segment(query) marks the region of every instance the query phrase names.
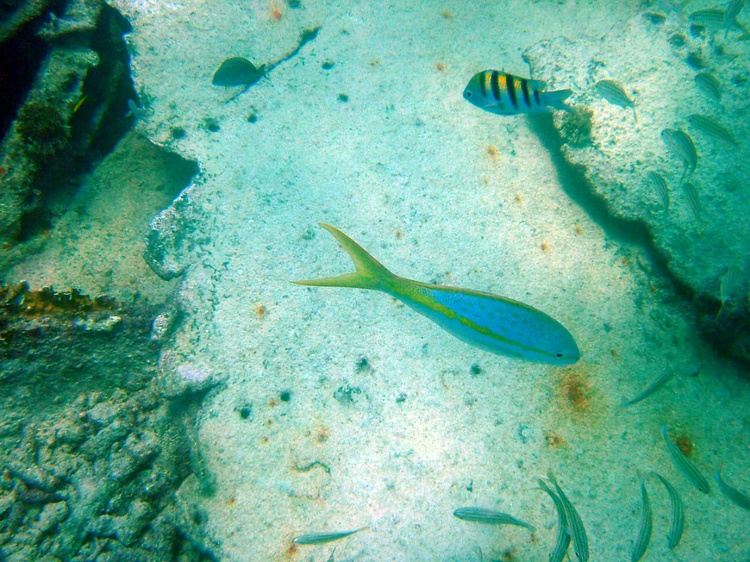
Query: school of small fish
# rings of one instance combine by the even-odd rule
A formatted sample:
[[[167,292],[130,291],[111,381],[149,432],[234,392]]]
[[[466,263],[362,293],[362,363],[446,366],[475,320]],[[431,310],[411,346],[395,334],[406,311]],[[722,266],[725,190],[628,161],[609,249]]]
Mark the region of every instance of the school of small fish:
[[[330,225],[320,224],[333,235],[353,260],[356,271],[335,277],[295,282],[301,285],[371,289],[387,293],[403,302],[461,340],[487,351],[524,360],[561,366],[575,363],[581,355],[573,337],[558,321],[527,305],[488,293],[418,282],[394,275],[344,233]],[[500,70],[480,71],[470,79],[463,92],[464,100],[485,111],[504,116],[573,109],[564,101],[574,93],[568,89],[549,91],[543,81],[515,76]],[[588,537],[581,517],[550,470],[546,480],[538,479],[538,487],[553,501],[557,515],[557,536],[549,556],[549,562],[563,562],[571,546],[578,562],[589,561]],[[682,163],[679,183],[695,219],[701,224],[704,220],[698,190],[690,179],[701,160],[693,138],[682,128],[667,128],[660,132],[666,150]],[[741,32],[741,40],[750,39],[750,31],[736,19],[744,7],[744,0],[731,0],[726,7],[699,10],[689,15],[691,24],[714,31]],[[667,426],[660,428],[667,454],[678,473],[691,485],[704,494],[711,493],[709,482],[696,465],[669,436]],[[631,548],[631,562],[637,562],[644,557],[651,541],[654,523],[646,476],[640,475],[641,507],[637,532]],[[651,470],[648,475],[660,481],[669,499],[670,508],[667,547],[672,550],[679,546],[685,527],[685,508],[677,488],[661,474]],[[482,507],[458,507],[452,514],[460,520],[494,526],[513,525],[535,532],[533,525],[506,513]],[[707,138],[735,148],[739,143],[730,130],[714,116],[696,113],[686,117],[687,124]],[[638,119],[635,100],[620,83],[611,79],[602,79],[594,85],[595,92],[610,104],[632,110],[634,122]],[[677,375],[673,369],[658,376],[632,399],[623,398],[622,407],[632,407],[663,389]],[[721,81],[710,72],[700,71],[693,77],[696,88],[718,103],[722,96]],[[733,264],[721,279],[721,306],[717,318],[736,293],[742,271]],[[363,527],[352,530],[303,534],[293,540],[296,545],[314,545],[342,539],[360,531]],[[721,494],[738,507],[750,511],[750,496],[728,484],[718,470],[713,474]],[[663,175],[652,170],[647,177],[665,212],[670,209],[670,188]]]

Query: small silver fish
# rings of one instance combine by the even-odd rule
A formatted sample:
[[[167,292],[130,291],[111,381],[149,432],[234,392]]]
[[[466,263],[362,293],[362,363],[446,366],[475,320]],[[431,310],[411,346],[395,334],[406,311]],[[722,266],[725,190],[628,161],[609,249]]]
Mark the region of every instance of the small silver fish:
[[[737,266],[733,264],[726,271],[722,276],[720,280],[720,296],[721,306],[717,314],[716,319],[720,316],[726,303],[732,300],[736,297],[741,285],[743,271]]]
[[[722,29],[741,32],[744,35],[739,39],[746,39],[749,33],[748,29],[735,18],[727,19],[727,13],[724,9],[718,8],[707,8],[692,13],[688,16],[689,20],[695,24],[706,28],[712,31]]]
[[[128,111],[125,115],[126,118],[134,117],[137,121],[144,117],[147,113],[146,107],[140,107],[136,104],[134,100],[128,99],[127,101]]]
[[[718,79],[712,74],[708,72],[700,72],[695,76],[694,80],[699,89],[716,101],[721,101],[722,91],[721,84]]]
[[[682,501],[677,491],[672,484],[659,474],[653,471],[650,473],[655,475],[662,483],[667,491],[670,501],[671,508],[670,527],[667,535],[669,548],[673,549],[679,544],[684,528],[684,509]]]
[[[547,493],[553,501],[557,514],[557,525],[558,529],[555,544],[549,555],[549,562],[562,562],[570,545],[571,537],[567,530],[567,522],[565,514],[565,509],[558,495],[553,491],[549,487],[542,479],[538,479],[539,488]]]
[[[522,78],[497,70],[485,70],[473,76],[464,89],[463,96],[471,104],[492,113],[503,115],[514,115],[518,114],[547,112],[550,107],[556,109],[570,111],[571,107],[563,102],[572,94],[571,90],[546,91],[546,83],[541,81]]]
[[[455,510],[452,514],[457,518],[468,521],[493,525],[513,525],[526,528],[533,532],[536,529],[531,525],[512,516],[504,513],[487,509],[475,507],[462,507]]]
[[[642,506],[639,530],[631,555],[631,562],[638,562],[644,555],[648,547],[652,533],[652,513],[644,479],[641,477],[641,484]]]
[[[693,114],[688,117],[689,123],[702,132],[714,138],[733,146],[739,145],[739,143],[734,137],[729,130],[722,125],[715,119],[709,116],[697,114]]]
[[[657,378],[638,395],[634,398],[629,400],[625,399],[623,403],[623,407],[627,407],[640,402],[660,389],[675,376],[675,371],[667,371]]]
[[[685,182],[682,186],[684,192],[691,210],[696,220],[702,224],[704,223],[703,214],[703,208],[699,198],[698,192],[695,186],[689,182]]]
[[[737,17],[744,7],[745,3],[745,0],[731,0],[728,5],[724,15],[725,38],[727,38],[730,28],[735,21]]]
[[[667,432],[667,427],[663,424],[661,431],[669,454],[675,466],[690,482],[697,489],[707,495],[710,491],[710,487],[705,477],[700,473],[695,465],[687,457],[678,446],[673,443],[669,438]]]
[[[587,562],[589,558],[589,551],[587,535],[581,518],[576,509],[561,489],[551,470],[548,473],[548,478],[554,486],[564,508],[567,523],[568,531],[571,537],[578,562]]]
[[[719,486],[721,492],[729,499],[738,506],[746,510],[750,510],[750,496],[744,494],[735,488],[729,485],[723,480],[719,471],[715,473],[715,478]]]
[[[595,88],[598,94],[602,96],[608,102],[623,108],[631,108],[633,112],[635,121],[637,121],[637,115],[634,102],[628,95],[620,84],[612,80],[603,80],[596,83]]]
[[[667,182],[661,175],[651,170],[647,175],[663,206],[665,211],[669,209],[669,191]]]
[[[683,161],[684,169],[683,174],[680,181],[682,182],[693,173],[697,165],[698,155],[692,138],[686,133],[679,129],[664,129],[661,133],[662,140],[671,151]]]
[[[309,533],[301,535],[293,540],[294,544],[307,545],[314,545],[326,543],[341,539],[368,528],[369,527],[365,526],[360,528],[348,531],[332,532]]]

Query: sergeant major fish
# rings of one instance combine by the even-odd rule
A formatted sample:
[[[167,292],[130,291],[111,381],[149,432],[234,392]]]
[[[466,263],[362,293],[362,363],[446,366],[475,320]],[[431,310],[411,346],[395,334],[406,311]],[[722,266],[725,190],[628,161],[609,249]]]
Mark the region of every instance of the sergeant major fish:
[[[489,112],[502,115],[513,115],[525,113],[535,113],[546,112],[549,107],[556,109],[569,111],[573,109],[563,101],[573,93],[570,89],[546,92],[546,82],[522,78],[497,70],[485,70],[473,76],[465,88],[463,94],[464,98],[472,104]]]
[[[293,282],[299,285],[360,288],[385,292],[432,320],[448,332],[467,343],[493,353],[533,362],[562,366],[576,363],[580,357],[580,352],[572,335],[558,322],[546,314],[525,304],[489,293],[440,285],[423,283],[394,275],[353,240],[335,227],[321,223],[322,227],[331,233],[353,260],[356,271],[335,277]]]

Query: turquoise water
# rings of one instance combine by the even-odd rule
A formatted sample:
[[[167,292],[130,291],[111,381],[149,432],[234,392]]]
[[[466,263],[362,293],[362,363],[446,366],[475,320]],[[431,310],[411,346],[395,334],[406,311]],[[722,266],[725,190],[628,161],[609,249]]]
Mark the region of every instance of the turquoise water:
[[[746,347],[747,319],[747,64],[750,46],[739,29],[696,23],[695,12],[710,4],[530,2],[161,2],[118,0],[111,3],[133,26],[125,38],[137,101],[131,132],[66,195],[49,196],[50,224],[10,250],[17,253],[0,276],[9,286],[27,280],[30,292],[5,292],[2,426],[4,468],[0,489],[0,560],[547,560],[559,530],[555,505],[537,482],[552,475],[582,518],[592,561],[630,560],[642,520],[642,475],[653,515],[653,532],[642,560],[750,561],[749,513],[720,491],[714,472],[745,494],[750,493],[750,426]],[[487,292],[518,301],[550,315],[574,336],[582,357],[574,365],[556,367],[495,355],[467,344],[389,296],[367,291],[295,286],[289,281],[341,275],[353,267],[318,222],[340,227],[389,269],[411,279]],[[501,116],[468,103],[462,94],[471,77],[488,68],[543,81],[549,91],[570,89],[571,110]],[[211,84],[216,70],[232,56],[251,61],[247,83],[225,87]],[[486,525],[454,516],[456,508],[502,511],[534,527]],[[671,483],[684,504],[685,528],[678,545],[670,549],[671,498],[653,470]],[[662,436],[662,426],[711,487],[708,495],[696,489]],[[663,129],[683,130],[695,145],[696,161],[673,149],[662,141]],[[737,147],[692,125],[694,114],[709,116],[731,132]],[[120,304],[33,293],[52,284],[60,293],[74,287],[92,298],[105,293]],[[705,72],[717,78],[722,96],[718,100],[695,78]],[[614,80],[629,99],[601,95],[601,80]],[[638,403],[623,407],[661,377],[664,384]],[[328,543],[318,534],[360,530]],[[586,559],[580,544],[568,549],[569,560]],[[660,189],[648,173],[660,174],[667,186]],[[269,69],[262,79],[250,70]]]

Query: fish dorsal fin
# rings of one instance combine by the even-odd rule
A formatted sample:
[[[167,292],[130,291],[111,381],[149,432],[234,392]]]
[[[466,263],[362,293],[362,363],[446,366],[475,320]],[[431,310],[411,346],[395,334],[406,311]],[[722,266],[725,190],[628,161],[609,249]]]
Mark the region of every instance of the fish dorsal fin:
[[[537,90],[540,91],[546,90],[548,84],[544,81],[540,80],[529,79],[528,83],[532,88]]]

